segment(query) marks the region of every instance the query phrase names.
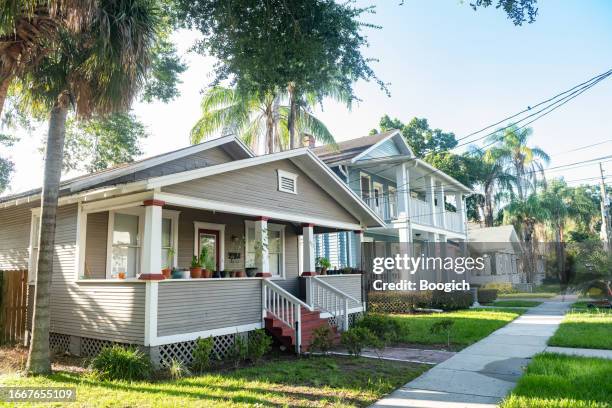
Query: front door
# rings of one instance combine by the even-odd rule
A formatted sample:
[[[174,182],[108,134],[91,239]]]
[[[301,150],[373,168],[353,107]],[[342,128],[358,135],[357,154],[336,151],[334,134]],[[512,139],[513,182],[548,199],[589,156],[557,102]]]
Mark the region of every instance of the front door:
[[[219,231],[215,230],[205,229],[198,229],[198,257],[203,247],[207,247],[210,253],[216,254],[214,256],[214,268],[213,270],[217,271],[220,264],[220,254],[219,235]]]

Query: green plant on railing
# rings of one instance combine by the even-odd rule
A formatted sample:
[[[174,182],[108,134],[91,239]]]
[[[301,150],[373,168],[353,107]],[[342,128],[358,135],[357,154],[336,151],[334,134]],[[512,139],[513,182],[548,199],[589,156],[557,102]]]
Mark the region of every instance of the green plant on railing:
[[[191,265],[192,268],[200,268],[202,266],[198,257],[194,255],[192,258]]]
[[[168,254],[167,264],[165,266],[164,264],[164,269],[166,268],[170,268],[172,267],[174,263],[174,259],[175,251],[173,248],[168,248],[167,252]]]
[[[207,246],[203,246],[200,253],[199,259],[199,263],[202,268],[206,269],[211,271],[215,269],[215,261],[213,255],[210,250]]]

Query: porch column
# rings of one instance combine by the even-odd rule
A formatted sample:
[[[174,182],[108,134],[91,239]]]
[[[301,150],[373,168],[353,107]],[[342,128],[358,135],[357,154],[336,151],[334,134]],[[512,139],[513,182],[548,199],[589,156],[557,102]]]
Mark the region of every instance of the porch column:
[[[258,276],[267,276],[270,274],[269,259],[268,236],[268,227],[267,225],[268,217],[261,217],[255,221],[254,225],[256,253],[255,260],[255,265],[258,270]]]
[[[410,243],[412,240],[412,236],[410,216],[410,192],[409,171],[405,163],[403,163],[396,167],[396,184],[398,216],[395,222],[398,223],[399,242]]]
[[[459,217],[461,227],[461,231],[460,232],[464,233],[468,232],[466,230],[466,211],[463,199],[463,194],[459,193],[455,193],[456,208],[457,214]]]
[[[354,256],[355,264],[355,268],[359,270],[363,270],[362,265],[362,250],[363,234],[363,230],[357,230],[353,232],[353,239],[355,247]]]
[[[312,276],[316,275],[315,245],[314,230],[314,224],[302,224],[303,247],[302,251],[303,261],[303,269],[302,276]]]
[[[161,272],[162,267],[161,262],[162,232],[162,208],[165,203],[159,200],[147,200],[143,202],[145,207],[144,232],[142,247],[142,262],[140,279],[147,280],[163,280],[164,278]]]
[[[437,187],[436,193],[436,197],[438,202],[438,211],[437,211],[440,215],[437,219],[441,221],[439,227],[445,229],[447,228],[446,213],[445,204],[444,206],[445,198],[444,187],[442,181]],[[438,214],[435,215],[438,216]]]
[[[424,180],[425,184],[426,201],[428,202],[429,212],[429,219],[432,226],[436,226],[437,224],[436,214],[435,197],[434,193],[435,187],[435,180],[430,176],[425,176]]]

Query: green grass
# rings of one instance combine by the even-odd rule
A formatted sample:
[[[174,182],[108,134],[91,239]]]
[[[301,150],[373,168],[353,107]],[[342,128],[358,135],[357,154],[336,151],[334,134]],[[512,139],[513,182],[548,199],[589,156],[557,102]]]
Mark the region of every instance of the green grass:
[[[256,366],[225,372],[189,377],[175,381],[143,382],[124,382],[120,381],[102,382],[75,373],[59,372],[46,377],[18,377],[14,375],[3,378],[3,385],[26,386],[77,386],[77,401],[74,406],[103,407],[117,406],[128,407],[212,407],[265,406],[310,406],[359,407],[368,405],[427,370],[430,366],[391,361],[331,356],[280,360],[264,362]],[[19,403],[20,407],[29,405]]]
[[[458,350],[474,343],[507,324],[525,311],[522,309],[475,309],[432,314],[396,315],[389,315],[399,321],[402,328],[399,338],[400,343],[432,345],[446,345],[446,333],[431,334],[429,330],[433,323],[442,319],[452,319],[454,323],[451,332],[451,345],[453,349]]]
[[[543,303],[538,301],[520,300],[499,300],[501,301],[496,301],[491,305],[498,307],[533,307],[538,306]]]
[[[500,299],[525,299],[540,298],[544,298],[548,299],[557,296],[557,293],[551,292],[517,292],[515,293],[499,294],[498,297]]]
[[[551,346],[602,349],[612,349],[612,309],[587,309],[587,302],[577,302],[572,305],[572,309],[566,315],[562,323],[555,333],[547,342]]]
[[[609,407],[610,399],[612,392],[612,364],[611,360],[560,355],[549,353],[544,353],[536,356],[528,366],[525,374],[519,381],[516,387],[501,405],[501,408],[599,408]]]

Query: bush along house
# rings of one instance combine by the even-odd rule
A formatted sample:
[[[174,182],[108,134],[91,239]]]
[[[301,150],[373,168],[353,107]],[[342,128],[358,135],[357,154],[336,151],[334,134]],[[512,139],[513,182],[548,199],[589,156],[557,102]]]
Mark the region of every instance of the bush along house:
[[[356,314],[364,311],[360,273],[316,277],[315,268],[315,234],[345,232],[358,247],[364,228],[386,228],[382,213],[370,207],[309,149],[303,148],[255,157],[243,143],[232,135],[61,183],[50,303],[52,348],[57,351],[69,351],[77,355],[93,355],[112,343],[135,345],[149,353],[154,364],[162,365],[174,358],[189,362],[196,338],[213,336],[216,352],[222,356],[230,350],[236,337],[264,327],[280,342],[298,352],[308,351],[313,329],[329,323],[337,330],[346,330]],[[29,281],[29,304],[33,302],[39,229],[40,189],[0,198],[0,270],[28,270]]]
[[[398,130],[348,140],[337,144],[317,147],[313,150],[384,222],[383,226],[368,228],[362,241],[372,243],[363,248],[365,260],[374,256],[388,256],[408,252],[412,256],[452,256],[466,253],[467,231],[465,197],[471,190],[453,178],[416,157]],[[339,232],[319,235],[316,241],[316,255],[339,267],[356,263],[360,256],[353,234]],[[393,270],[387,272],[386,280],[408,279],[406,271]],[[448,278],[441,275],[436,278],[442,280]]]

